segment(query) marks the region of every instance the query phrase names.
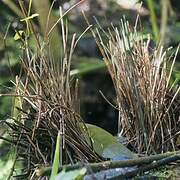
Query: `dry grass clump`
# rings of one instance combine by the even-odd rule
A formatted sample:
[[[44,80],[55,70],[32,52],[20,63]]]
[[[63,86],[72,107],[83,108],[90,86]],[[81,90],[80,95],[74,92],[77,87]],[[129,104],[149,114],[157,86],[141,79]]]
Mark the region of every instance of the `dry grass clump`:
[[[95,162],[101,160],[101,159],[94,151],[91,145],[91,141],[88,137],[84,122],[78,113],[78,106],[79,100],[77,94],[77,81],[70,77],[71,61],[73,52],[78,40],[75,34],[72,37],[71,42],[68,42],[68,29],[61,19],[62,37],[62,50],[59,62],[55,61],[48,45],[47,38],[46,41],[39,40],[40,38],[36,32],[33,32],[36,40],[36,50],[32,51],[29,44],[28,38],[24,38],[22,46],[23,48],[22,67],[22,71],[21,75],[16,77],[16,82],[14,82],[16,89],[16,93],[10,95],[15,97],[15,108],[18,108],[19,112],[16,111],[16,117],[11,121],[5,121],[5,122],[11,130],[9,131],[12,138],[12,143],[16,145],[17,149],[17,160],[22,160],[25,166],[23,171],[26,178],[28,177],[34,179],[34,171],[37,165],[50,165],[53,161],[56,143],[56,139],[59,131],[61,138],[61,147],[60,151],[61,159],[60,165],[65,164],[72,163],[72,164],[78,161],[87,162]],[[32,25],[30,22],[29,26]]]
[[[175,141],[180,130],[179,113],[179,109],[180,101],[178,100],[180,87],[176,87],[170,86],[170,79],[177,52],[169,57],[168,55],[169,51],[162,48],[164,47],[155,48],[151,49],[150,44],[150,37],[145,38],[136,31],[136,27],[131,28],[126,20],[121,20],[120,27],[116,27],[112,26],[112,29],[108,31],[110,32],[105,34],[106,40],[102,39],[101,31],[97,30],[97,42],[103,55],[106,64],[113,81],[117,96],[117,103],[119,111],[119,133],[127,138],[131,144],[138,153],[157,153],[176,149]],[[167,64],[171,60],[172,66],[168,69]]]

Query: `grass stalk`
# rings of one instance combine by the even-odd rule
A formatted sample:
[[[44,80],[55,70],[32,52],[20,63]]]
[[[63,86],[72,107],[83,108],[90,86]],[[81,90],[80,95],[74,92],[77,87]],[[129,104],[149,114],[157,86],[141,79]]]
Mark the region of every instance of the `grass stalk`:
[[[124,19],[122,19],[120,27],[112,27],[109,31],[109,35],[104,37],[108,39],[103,39],[101,34],[103,31],[96,29],[96,39],[102,53],[104,60],[113,81],[117,96],[117,103],[119,107],[120,114],[119,121],[119,132],[128,138],[132,145],[138,153],[157,153],[163,151],[174,150],[175,145],[172,139],[167,141],[168,137],[173,137],[179,129],[178,126],[178,106],[179,102],[177,96],[179,89],[171,89],[169,81],[177,54],[178,49],[174,56],[169,56],[174,59],[169,71],[167,67],[167,62],[169,59],[168,55],[168,50],[164,50],[162,47],[154,48],[153,52],[149,52],[150,44],[149,46],[150,38],[145,39],[137,34],[137,30],[130,27],[128,22]]]
[[[165,42],[166,32],[167,28],[168,14],[169,0],[161,0],[161,10],[162,8],[161,13],[161,22],[160,31],[160,35],[161,43],[160,41],[161,46],[163,46]]]
[[[159,38],[159,30],[158,26],[157,19],[155,11],[154,4],[153,0],[147,0],[148,5],[150,12],[150,19],[152,27],[152,31],[153,31],[154,38],[157,44],[158,44],[160,39]]]

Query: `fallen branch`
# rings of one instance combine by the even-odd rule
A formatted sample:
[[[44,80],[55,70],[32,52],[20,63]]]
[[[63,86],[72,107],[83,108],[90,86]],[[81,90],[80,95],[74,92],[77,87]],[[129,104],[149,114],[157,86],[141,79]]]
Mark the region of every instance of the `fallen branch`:
[[[149,164],[155,161],[162,160],[172,156],[175,156],[176,158],[180,156],[180,151],[176,151],[174,152],[169,152],[161,154],[154,155],[146,157],[137,158],[128,160],[112,161],[107,161],[96,163],[85,164],[69,165],[65,165],[59,168],[59,172],[60,171],[63,169],[65,169],[67,171],[78,169],[83,167],[84,166],[88,166],[94,173],[99,171],[116,168],[130,167],[135,166],[147,164]],[[40,168],[36,170],[36,175],[39,176],[43,176],[50,175],[52,167],[40,167]]]
[[[125,178],[130,178],[135,176],[139,174],[141,174],[150,170],[157,168],[161,166],[167,165],[169,163],[174,162],[178,160],[180,160],[180,155],[173,155],[169,157],[167,157],[165,158],[151,163],[151,164],[146,165],[138,168],[129,172],[127,172],[121,175],[115,177],[111,180],[117,180]]]

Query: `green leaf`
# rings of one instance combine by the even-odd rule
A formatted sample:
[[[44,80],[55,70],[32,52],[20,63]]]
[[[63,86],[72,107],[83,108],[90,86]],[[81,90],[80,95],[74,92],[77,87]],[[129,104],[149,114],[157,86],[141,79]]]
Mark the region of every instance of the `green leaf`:
[[[21,21],[27,21],[34,18],[35,17],[39,16],[39,14],[35,13],[36,14],[32,14],[32,15],[20,20]]]
[[[111,158],[111,159],[118,156],[125,156],[130,158],[134,158],[137,157],[136,155],[123,145],[116,141],[118,140],[108,132],[101,128],[94,125],[88,124],[86,124],[87,127],[91,138],[92,140],[94,150],[100,155],[104,157],[105,158]]]
[[[14,119],[18,120],[18,116],[19,118],[22,112],[19,111],[19,109],[22,109],[23,100],[22,97],[18,96],[14,96],[12,100],[13,100],[12,103],[11,115]],[[18,88],[21,88],[18,86],[20,86],[18,82],[14,91],[15,94],[19,93],[18,92]],[[17,80],[16,80],[17,82],[19,81]]]
[[[13,118],[18,119],[18,116],[22,113],[20,112],[19,111],[17,108],[22,109],[22,98],[20,97],[13,97],[13,103],[12,110],[12,114],[11,114]]]
[[[56,178],[56,180],[82,180],[85,175],[87,170],[85,169],[87,168],[81,168],[83,169],[76,170],[65,172],[65,170],[61,171]]]
[[[97,58],[78,57],[77,60],[78,58],[78,63],[75,64],[75,69],[71,70],[70,75],[72,76],[77,75],[81,75],[86,74],[91,72],[100,70],[106,67],[105,66],[105,65],[103,61]]]
[[[50,180],[55,180],[55,178],[58,173],[59,164],[60,160],[60,143],[61,139],[60,132],[58,132],[58,134],[56,142],[55,156],[54,157],[52,169],[51,173]]]
[[[17,30],[14,36],[14,39],[15,41],[21,39],[24,32],[23,30],[19,30],[18,32]]]

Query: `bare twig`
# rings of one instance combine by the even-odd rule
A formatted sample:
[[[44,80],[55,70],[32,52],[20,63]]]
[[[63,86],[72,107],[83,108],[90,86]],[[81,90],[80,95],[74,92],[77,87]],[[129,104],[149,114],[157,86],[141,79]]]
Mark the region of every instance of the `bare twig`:
[[[149,164],[155,161],[156,161],[171,157],[176,157],[175,159],[180,157],[180,151],[175,151],[177,152],[170,152],[162,154],[154,155],[147,157],[137,158],[128,160],[112,161],[106,161],[98,163],[94,163],[88,164],[88,166],[94,173],[99,171],[104,170],[116,168],[130,167],[134,166],[138,166],[146,164]],[[51,167],[42,167],[36,170],[37,176],[42,176],[49,175],[51,171]],[[84,165],[82,164],[76,164],[78,165],[69,166],[71,165],[66,165],[59,168],[59,172],[60,171],[64,169],[67,171],[78,169],[82,167]],[[169,163],[169,161],[164,161],[167,162]],[[173,160],[175,158],[171,159]],[[157,165],[156,166],[157,168]]]

